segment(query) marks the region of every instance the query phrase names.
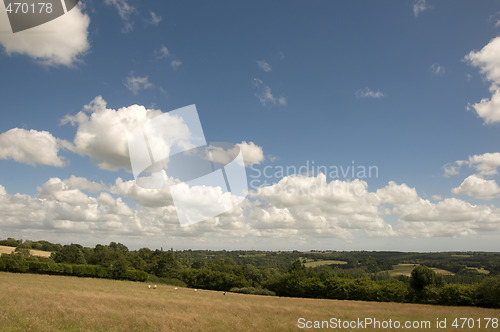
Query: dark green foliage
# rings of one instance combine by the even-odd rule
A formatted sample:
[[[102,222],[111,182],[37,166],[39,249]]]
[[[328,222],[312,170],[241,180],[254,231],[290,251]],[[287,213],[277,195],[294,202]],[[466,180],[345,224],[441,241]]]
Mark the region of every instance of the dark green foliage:
[[[274,296],[277,295],[273,292],[269,290],[261,288],[250,287],[236,288],[230,288],[230,292],[246,294],[259,295]]]
[[[128,262],[123,258],[120,258],[112,263],[110,267],[111,272],[114,279],[127,279]]]
[[[248,282],[243,275],[237,275],[225,272],[215,271],[205,268],[199,269],[187,269],[183,271],[180,276],[181,280],[185,282],[189,288],[200,288],[214,290],[227,291],[234,287],[243,287],[248,286]]]
[[[439,298],[437,304],[454,306],[456,305],[461,306],[472,306],[476,304],[476,299],[477,291],[476,286],[456,284],[447,284],[440,289],[438,293]]]
[[[23,243],[23,241],[21,240],[17,240],[13,238],[8,238],[5,240],[0,240],[0,245],[13,247],[17,247],[19,245]]]
[[[500,277],[491,277],[486,279],[478,285],[477,290],[478,304],[482,306],[494,308],[500,308]]]
[[[70,244],[72,245],[67,245],[63,246],[61,250],[55,253],[54,261],[58,263],[81,264],[86,264],[85,258],[80,246],[75,244]]]
[[[411,273],[410,285],[414,290],[418,292],[423,291],[424,288],[428,286],[441,286],[443,283],[442,278],[436,274],[434,270],[426,266],[416,266]]]

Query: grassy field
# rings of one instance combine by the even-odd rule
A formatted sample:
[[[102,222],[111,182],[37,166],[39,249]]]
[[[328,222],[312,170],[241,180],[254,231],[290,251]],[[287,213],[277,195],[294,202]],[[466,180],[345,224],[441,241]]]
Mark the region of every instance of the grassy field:
[[[46,257],[50,257],[51,253],[51,252],[30,249],[30,251],[31,255],[35,256]],[[5,253],[9,254],[15,250],[15,248],[13,247],[4,246],[0,246],[0,255],[4,253]]]
[[[475,270],[480,273],[483,274],[490,274],[490,271],[486,270],[483,268],[467,267],[467,269],[474,270]]]
[[[315,267],[323,265],[340,265],[347,264],[347,262],[338,260],[322,260],[320,259],[316,261],[313,259],[306,258],[300,257],[301,262],[302,261],[306,260],[306,262],[304,264],[305,267]]]
[[[401,275],[410,276],[412,271],[418,264],[399,264],[396,266],[394,266],[393,270],[388,271],[390,276],[397,276]],[[453,275],[453,273],[445,270],[432,267],[431,267],[437,274],[448,275]]]
[[[436,319],[447,319],[448,330],[458,331],[450,325],[454,319],[462,317],[481,319],[488,317],[500,318],[500,310],[464,307],[446,307],[410,304],[325,300],[271,297],[229,293],[225,296],[220,292],[180,288],[176,290],[170,286],[159,285],[157,289],[148,289],[146,284],[122,281],[39,275],[0,273],[0,330],[5,331],[269,331],[298,331],[298,319],[303,318],[307,321],[320,321],[334,318],[349,320],[375,318],[380,321],[392,319],[403,322],[430,321],[432,328],[425,331],[438,331],[435,327]],[[495,330],[481,328],[481,331]],[[386,331],[392,329],[378,329]]]

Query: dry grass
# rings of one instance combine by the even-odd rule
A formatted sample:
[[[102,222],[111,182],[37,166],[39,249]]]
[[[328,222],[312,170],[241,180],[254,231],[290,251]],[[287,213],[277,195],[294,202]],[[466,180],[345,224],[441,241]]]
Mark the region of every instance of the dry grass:
[[[51,252],[30,249],[30,254],[34,256],[45,257],[50,257],[51,253]],[[9,254],[16,250],[15,249],[14,247],[2,246],[0,246],[0,255],[4,253]]]
[[[428,320],[435,324],[436,318],[452,320],[458,317],[500,317],[500,310],[463,307],[447,307],[406,304],[285,298],[247,295],[229,293],[225,296],[220,292],[179,288],[161,285],[155,290],[147,288],[146,284],[122,281],[39,275],[0,273],[0,330],[5,331],[190,331],[288,331],[299,330],[297,324],[300,317],[310,320],[328,320],[333,317],[348,320],[354,320],[358,318],[375,317],[380,320]]]

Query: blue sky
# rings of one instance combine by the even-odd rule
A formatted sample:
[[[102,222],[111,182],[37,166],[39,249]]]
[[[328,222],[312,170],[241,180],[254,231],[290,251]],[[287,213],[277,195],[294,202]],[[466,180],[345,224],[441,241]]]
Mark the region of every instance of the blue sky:
[[[69,13],[46,24],[13,35],[4,8],[0,3],[0,109],[0,236],[87,244],[120,241],[134,248],[168,246],[177,248],[266,249],[469,250],[498,250],[500,223],[499,152],[500,130],[500,5],[495,1],[316,1],[236,2],[104,0],[83,2]],[[257,177],[260,188],[251,183],[249,198],[239,207],[223,215],[189,227],[180,227],[171,199],[164,193],[147,193],[135,188],[126,150],[119,149],[126,141],[126,122],[139,114],[153,114],[155,109],[166,112],[195,103],[207,140],[239,143],[253,165],[246,168],[250,181],[265,169],[270,173],[314,163],[328,168],[376,166],[379,176],[323,178],[318,174],[290,174],[286,179]],[[344,188],[333,195],[294,193],[272,195],[288,184],[302,188],[315,182]],[[158,203],[158,197],[166,197],[163,205]]]

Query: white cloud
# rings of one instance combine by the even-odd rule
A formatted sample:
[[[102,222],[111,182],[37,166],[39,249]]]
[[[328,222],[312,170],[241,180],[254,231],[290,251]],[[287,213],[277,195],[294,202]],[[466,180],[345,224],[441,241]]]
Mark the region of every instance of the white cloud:
[[[463,161],[458,161],[455,163],[449,163],[444,165],[443,168],[444,172],[444,176],[447,177],[457,175],[459,174],[459,169]],[[458,164],[459,162],[460,164],[460,165]]]
[[[123,107],[117,110],[107,108],[107,102],[100,96],[98,96],[80,112],[75,115],[68,115],[63,119],[62,123],[70,123],[78,128],[72,145],[68,147],[72,151],[81,155],[86,155],[91,157],[95,161],[101,169],[112,170],[116,170],[120,168],[130,169],[130,161],[128,151],[128,136],[133,130],[153,117],[162,114],[160,110],[151,110],[139,105],[132,105],[128,107]]]
[[[9,21],[6,12],[0,9],[0,43],[8,55],[19,54],[23,54],[35,59],[35,61],[45,66],[64,66],[71,67],[80,62],[82,57],[89,50],[90,46],[88,39],[88,29],[90,22],[89,16],[83,13],[79,5],[67,13],[51,21],[36,27],[13,34],[9,25]]]
[[[379,201],[375,194],[367,191],[367,183],[359,180],[345,182],[337,180],[327,183],[325,175],[320,174],[316,177],[294,176],[285,177],[277,183],[269,186],[259,188],[250,196],[260,199],[253,206],[248,217],[254,222],[254,227],[264,236],[276,237],[293,235],[299,238],[304,237],[328,237],[341,238],[349,240],[353,238],[353,233],[363,229],[370,236],[394,236],[393,228],[383,220],[378,210]]]
[[[106,189],[106,186],[101,183],[97,183],[92,181],[90,181],[85,178],[72,175],[69,179],[64,180],[64,183],[68,188],[88,191],[93,193],[103,191]]]
[[[394,205],[401,205],[414,203],[419,201],[419,197],[415,189],[416,188],[411,188],[405,184],[399,185],[391,180],[387,186],[377,190],[376,194],[381,203],[389,204]]]
[[[264,60],[258,60],[257,63],[258,67],[265,72],[269,72],[273,70],[272,69],[271,65]]]
[[[474,168],[478,171],[480,175],[494,175],[498,174],[498,167],[500,167],[500,153],[496,152],[497,153],[486,153],[481,155],[477,155],[469,156],[468,160],[459,160],[454,163],[447,164],[443,166],[445,172],[445,176],[458,175],[460,167],[464,165]]]
[[[474,109],[480,117],[484,120],[485,124],[500,123],[500,89],[496,85],[492,85],[490,89],[492,93],[491,99],[484,98],[478,103],[471,105],[466,106],[468,111]]]
[[[118,12],[119,15],[123,21],[124,21],[125,25],[123,29],[124,32],[128,32],[133,30],[133,25],[130,16],[136,11],[134,7],[128,4],[126,0],[106,0],[104,1],[106,5],[114,6]]]
[[[172,62],[171,60],[171,65],[173,69],[173,70],[177,70],[182,64],[182,62],[178,60],[173,60]]]
[[[413,6],[413,12],[415,17],[418,17],[420,13],[421,13],[429,9],[431,7],[427,4],[426,0],[415,0]]]
[[[155,25],[153,26],[158,26],[161,21],[162,21],[162,17],[158,15],[152,11],[150,11],[150,21],[149,19],[150,24]]]
[[[356,91],[356,96],[359,98],[373,98],[378,99],[385,96],[380,90],[374,91],[368,88],[367,88],[360,90]]]
[[[18,128],[14,128],[4,133],[0,134],[0,159],[12,159],[18,162],[28,164],[34,166],[38,164],[60,167],[65,166],[66,162],[62,157],[58,155],[60,149],[64,142],[56,138],[50,133],[46,131],[27,130]]]
[[[136,95],[141,91],[139,90],[144,90],[150,88],[154,86],[153,84],[149,82],[149,78],[146,76],[143,77],[135,76],[131,73],[126,79],[124,83],[125,86],[135,95]]]
[[[188,227],[180,227],[177,217],[177,213],[168,189],[156,190],[140,188],[133,180],[127,181],[118,178],[110,188],[83,178],[74,177],[64,180],[53,178],[40,187],[37,196],[9,194],[0,185],[0,228],[13,233],[37,230],[78,234],[78,239],[88,236],[92,239],[111,233],[115,241],[117,236],[147,238],[158,237],[178,245],[185,244],[187,238],[201,245],[220,245],[221,241],[237,238],[247,238],[252,243],[260,238],[293,239],[294,243],[338,238],[350,241],[356,238],[359,231],[363,231],[368,237],[382,238],[386,237],[413,238],[470,236],[477,232],[500,231],[500,209],[491,206],[475,205],[453,198],[434,203],[419,197],[415,189],[406,185],[393,182],[375,191],[369,191],[367,183],[359,180],[327,182],[323,173],[316,176],[287,176],[277,183],[257,189],[239,206],[215,218]],[[134,207],[128,206],[123,198],[133,199],[138,204]],[[384,218],[394,216],[397,221],[391,225]],[[95,189],[91,195],[85,193],[89,187]],[[200,199],[200,208],[208,200]]]
[[[458,195],[465,195],[476,198],[488,200],[492,199],[496,197],[500,194],[500,188],[495,180],[487,180],[477,175],[471,175],[464,180],[459,187],[452,189],[452,193]]]
[[[160,49],[159,50],[155,52],[158,59],[164,59],[169,57],[170,53],[167,47],[163,45],[162,45]]]
[[[491,82],[490,91],[493,93],[491,99],[484,98],[478,103],[468,106],[468,109],[474,109],[477,113],[484,121],[487,124],[497,123],[500,122],[500,91],[499,87],[500,83],[500,36],[493,39],[479,51],[472,51],[464,58],[473,66],[478,67],[487,80]]]
[[[263,81],[257,78],[254,78],[254,85],[257,90],[257,91],[256,95],[261,103],[261,104],[266,105],[265,106],[269,104],[285,106],[287,105],[287,101],[286,101],[285,97],[281,96],[279,97],[275,97],[272,93],[270,87],[266,85]]]
[[[81,190],[75,188],[71,188],[64,182],[58,178],[52,178],[42,185],[42,187],[38,187],[39,194],[38,198],[49,199],[60,202],[66,203],[73,206],[82,206],[96,203],[95,199],[92,198],[83,193]]]
[[[242,152],[244,160],[246,165],[249,165],[253,163],[260,163],[264,161],[264,156],[262,148],[254,143],[255,142],[249,142],[243,141],[242,143],[238,144]]]
[[[222,164],[226,164],[232,161],[236,157],[240,150],[241,150],[245,164],[245,167],[255,163],[260,163],[264,161],[264,154],[262,148],[253,142],[248,142],[244,141],[241,143],[237,144],[233,147],[229,149],[224,148],[219,146],[211,146],[205,153],[207,154],[202,158],[218,163]]]
[[[480,155],[474,155],[470,157],[468,161],[464,162],[471,167],[473,167],[483,175],[493,175],[498,174],[498,167],[500,167],[500,153],[487,153]]]
[[[437,76],[443,75],[445,72],[445,68],[442,66],[435,63],[436,64],[432,64],[430,68],[433,74]]]

